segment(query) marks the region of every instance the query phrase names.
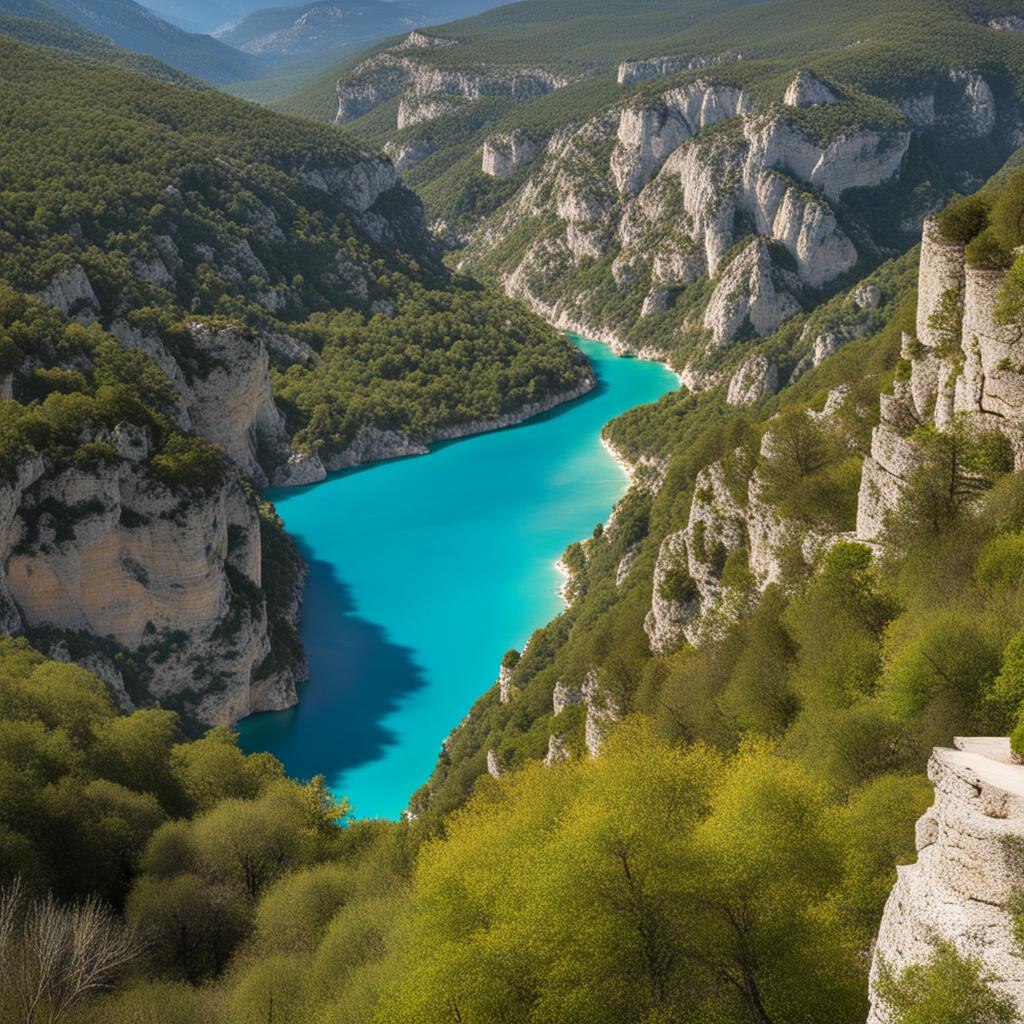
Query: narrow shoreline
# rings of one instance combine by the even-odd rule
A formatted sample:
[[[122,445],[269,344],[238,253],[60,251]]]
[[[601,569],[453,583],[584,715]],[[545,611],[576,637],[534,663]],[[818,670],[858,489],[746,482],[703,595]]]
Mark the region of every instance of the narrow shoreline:
[[[287,489],[320,483],[330,475],[341,470],[367,466],[397,458],[429,454],[433,445],[480,435],[519,425],[588,394],[597,386],[597,378],[588,363],[587,371],[576,387],[526,404],[514,411],[440,428],[424,442],[414,441],[401,431],[364,426],[349,447],[337,455],[323,457],[316,455],[291,461],[292,471],[285,477],[276,479],[271,489]]]
[[[525,303],[532,311],[541,316],[557,329],[571,332],[582,338],[604,344],[617,356],[627,358],[636,358],[658,363],[675,376],[680,387],[686,385],[683,375],[672,366],[661,353],[651,348],[633,349],[615,333],[596,328],[572,317],[561,309],[558,305],[546,303],[524,287],[511,291],[507,290],[508,281],[501,281],[506,294]]]

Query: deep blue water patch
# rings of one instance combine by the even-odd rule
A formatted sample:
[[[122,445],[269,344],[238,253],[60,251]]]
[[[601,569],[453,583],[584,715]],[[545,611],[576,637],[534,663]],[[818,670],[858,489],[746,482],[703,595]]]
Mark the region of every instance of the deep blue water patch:
[[[559,611],[557,559],[569,543],[588,535],[626,489],[626,477],[600,443],[601,428],[610,418],[676,388],[676,378],[660,364],[614,357],[604,345],[574,338],[591,360],[600,385],[588,395],[517,427],[435,446],[429,456],[396,460],[338,474],[318,485],[270,494],[310,565],[301,632],[310,663],[311,680],[301,688],[299,705],[288,711],[258,715],[240,723],[241,741],[247,751],[268,750],[280,758],[291,775],[303,778],[322,772],[336,793],[349,796],[359,816],[397,817],[412,793],[429,776],[444,738],[496,678],[501,656]]]

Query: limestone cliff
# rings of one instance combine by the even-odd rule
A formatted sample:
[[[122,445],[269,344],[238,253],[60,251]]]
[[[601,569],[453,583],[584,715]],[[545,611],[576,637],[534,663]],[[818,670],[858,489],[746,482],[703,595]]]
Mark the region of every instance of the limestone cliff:
[[[631,92],[599,114],[548,133],[543,150],[520,157],[502,133],[484,146],[484,171],[497,177],[518,170],[522,183],[493,215],[471,227],[460,265],[497,278],[508,291],[557,324],[606,341],[616,348],[670,360],[691,389],[713,386],[729,344],[770,334],[787,318],[838,287],[862,262],[879,258],[875,235],[886,230],[860,198],[866,190],[898,191],[913,142],[927,135],[928,145],[979,138],[1009,153],[1021,124],[1017,103],[1001,96],[982,74],[955,69],[912,91],[867,99],[806,70],[798,72],[772,103],[730,80],[726,70],[691,57],[631,63],[620,68],[621,82],[666,78]],[[848,339],[823,337],[817,362]],[[913,211],[907,211],[907,244],[916,230]]]
[[[437,38],[414,31],[401,43],[368,58],[338,81],[338,109],[335,122],[339,124],[359,118],[387,101],[399,98],[396,128],[401,128],[436,118],[452,111],[461,102],[474,101],[486,96],[503,96],[516,100],[534,98],[566,84],[567,79],[541,69],[525,68],[506,69],[481,66],[457,68],[432,62],[432,50],[458,45],[453,39],[438,43]]]
[[[963,247],[944,240],[934,219],[924,225],[920,261],[916,337],[904,336],[903,351],[910,373],[896,384],[892,394],[881,397],[881,421],[874,431],[870,455],[865,461],[858,507],[857,535],[865,541],[879,540],[887,513],[897,505],[907,481],[921,462],[921,454],[911,435],[925,423],[944,430],[959,416],[978,429],[1003,432],[1014,449],[1018,469],[1023,459],[1021,429],[1024,425],[1024,369],[1018,358],[1022,330],[1015,324],[1000,324],[996,316],[999,294],[1005,280],[1006,272],[968,266]],[[944,297],[952,300],[952,312],[942,315]]]
[[[228,724],[253,711],[285,707],[294,702],[301,662],[281,663],[271,677],[268,668],[270,610],[262,589],[261,524],[255,503],[231,471],[216,486],[169,486],[154,471],[147,431],[125,423],[112,431],[95,427],[81,441],[110,453],[100,465],[62,464],[41,456],[22,463],[16,478],[2,487],[0,534],[0,600],[6,632],[26,631],[44,647],[52,645],[78,660],[92,659],[119,694],[138,704],[160,701],[205,724]],[[299,608],[282,609],[294,624]]]
[[[1021,852],[1024,841],[1024,767],[1011,762],[1009,740],[996,738],[956,739],[956,749],[934,748],[927,771],[935,789],[935,802],[916,824],[917,863],[897,867],[897,881],[887,901],[874,952],[871,974],[872,1005],[868,1024],[887,1024],[891,1014],[875,988],[883,967],[895,972],[928,961],[937,941],[949,941],[964,958],[980,959],[996,990],[1008,996],[1019,1014],[1024,1015],[1024,958],[1015,940],[1005,903],[1024,883]]]

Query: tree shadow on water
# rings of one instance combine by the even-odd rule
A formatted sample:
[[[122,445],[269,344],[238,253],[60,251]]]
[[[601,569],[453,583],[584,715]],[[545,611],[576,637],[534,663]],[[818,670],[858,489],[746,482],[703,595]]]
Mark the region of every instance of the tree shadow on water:
[[[304,551],[310,571],[305,591],[301,635],[309,662],[310,680],[299,688],[299,704],[285,711],[257,714],[240,723],[240,743],[248,753],[267,749],[281,760],[289,775],[302,779],[323,773],[332,786],[338,776],[353,768],[379,759],[400,738],[382,723],[411,694],[427,684],[411,649],[390,642],[384,628],[357,615],[349,586],[340,579],[333,564],[312,558]]]

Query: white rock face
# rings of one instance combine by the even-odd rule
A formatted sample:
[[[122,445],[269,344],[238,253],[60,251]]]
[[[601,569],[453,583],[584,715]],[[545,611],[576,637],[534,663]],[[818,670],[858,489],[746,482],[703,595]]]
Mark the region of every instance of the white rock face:
[[[240,329],[213,329],[198,320],[188,326],[196,344],[213,363],[213,369],[204,377],[194,379],[189,394],[189,409],[194,429],[208,439],[221,446],[248,476],[261,483],[267,482],[267,477],[259,460],[260,451],[275,451],[286,460],[289,446],[283,419],[273,399],[268,376],[269,360],[265,346],[256,334]]]
[[[619,709],[607,693],[601,688],[597,670],[591,668],[584,682],[582,693],[587,710],[585,724],[585,742],[591,757],[597,757],[610,728],[620,717]]]
[[[618,142],[612,156],[611,168],[620,192],[634,195],[647,183],[668,157],[681,143],[709,125],[735,116],[747,107],[741,90],[735,87],[700,81],[680,88],[666,91],[655,104],[628,107],[621,112],[617,134]]]
[[[783,274],[775,269],[766,244],[761,238],[750,242],[733,260],[721,275],[705,311],[704,325],[710,333],[712,346],[720,347],[730,344],[748,321],[756,334],[762,337],[772,332],[788,317],[800,311],[800,306],[791,293],[782,289],[777,283]]]
[[[570,687],[559,679],[555,685],[552,698],[553,715],[558,715],[568,708],[583,702],[583,692],[578,688]]]
[[[1018,470],[1024,461],[1024,363],[1019,354],[1023,335],[1019,326],[998,323],[995,312],[1006,274],[966,267],[963,247],[945,242],[932,219],[924,224],[919,276],[916,339],[904,337],[903,356],[911,362],[910,380],[897,384],[892,395],[881,395],[881,423],[874,430],[870,455],[865,459],[858,502],[857,537],[868,542],[880,539],[886,513],[896,507],[912,473],[921,463],[922,455],[909,435],[924,422],[945,430],[956,415],[966,415],[977,428],[1003,432],[1013,446]],[[959,347],[930,322],[948,293],[959,297],[962,319],[946,326],[960,335]]]
[[[683,71],[700,69],[718,61],[699,55],[680,55],[659,57],[642,60],[628,61],[621,63],[618,68],[617,77],[619,83],[627,85],[657,77],[681,73]]]
[[[428,34],[417,30],[410,33],[400,45],[398,49],[407,49],[443,47],[449,47],[458,45],[457,40]]]
[[[339,124],[357,118],[396,96],[401,97],[397,128],[439,116],[453,108],[443,105],[439,97],[457,98],[470,101],[486,96],[500,95],[518,100],[537,97],[566,84],[567,80],[540,69],[497,70],[493,69],[458,69],[438,67],[425,61],[417,52],[426,46],[407,43],[380,53],[364,61],[338,81],[339,108],[334,122]]]
[[[990,86],[980,74],[962,70],[955,70],[950,73],[950,80],[963,85],[964,93],[964,108],[970,128],[974,135],[981,137],[990,134],[995,125],[997,113],[995,100]]]
[[[99,430],[89,439],[112,444],[122,460],[94,469],[47,470],[38,459],[23,466],[17,483],[0,489],[0,560],[3,564],[0,604],[8,631],[45,626],[106,637],[140,656],[151,672],[147,690],[156,699],[184,698],[197,718],[210,724],[228,724],[253,711],[287,706],[295,701],[294,676],[265,679],[256,695],[256,671],[269,652],[266,602],[252,603],[232,586],[232,573],[260,585],[260,530],[256,509],[230,473],[214,493],[190,492],[187,499],[154,480],[147,470],[148,442],[142,429],[126,426],[111,433]],[[168,639],[166,656],[151,659],[146,651],[162,636]],[[211,689],[208,678],[215,673],[219,684]]]
[[[865,310],[870,310],[878,308],[881,303],[882,297],[881,289],[877,285],[871,284],[859,285],[854,292],[853,299],[854,304],[858,309]]]
[[[501,704],[506,704],[510,702],[512,698],[512,669],[502,664],[499,669],[498,683],[499,689],[499,700]]]
[[[759,352],[745,360],[735,372],[730,380],[727,395],[727,402],[731,405],[754,405],[775,393],[778,387],[778,368],[775,363]]]
[[[788,106],[799,108],[808,108],[813,106],[834,104],[841,101],[841,96],[811,71],[801,70],[790,84],[784,96],[783,102]]]
[[[684,628],[697,612],[699,607],[699,599],[696,595],[692,600],[681,602],[664,595],[663,590],[672,573],[682,572],[689,573],[686,530],[681,530],[666,537],[660,546],[654,572],[651,610],[647,614],[644,625],[652,651],[657,654],[666,654],[676,649],[685,639]]]
[[[85,270],[77,264],[71,268],[56,275],[45,289],[33,297],[45,304],[57,308],[67,316],[77,316],[90,321],[100,309],[100,305]]]
[[[401,173],[434,154],[437,148],[435,144],[424,142],[412,144],[397,143],[389,140],[384,147],[384,152],[391,160],[396,170]]]
[[[1024,31],[1024,16],[1020,15],[1005,15],[991,18],[988,22],[989,27],[997,30],[1010,31]]]
[[[358,213],[366,213],[383,194],[400,184],[396,169],[389,160],[365,154],[363,158],[350,165],[335,168],[314,164],[300,171],[297,176],[308,185],[335,196],[342,204]]]
[[[421,95],[413,93],[402,96],[397,113],[397,129],[401,129],[442,117],[459,109],[464,101],[459,97],[448,95]]]
[[[564,738],[561,734],[556,734],[549,735],[548,750],[543,763],[548,767],[553,767],[568,761],[571,755]]]
[[[641,308],[640,317],[645,318],[666,311],[669,307],[671,293],[668,289],[655,285],[651,289],[645,298]]]
[[[1009,741],[1003,738],[957,739],[957,749],[935,748],[927,770],[935,789],[935,803],[917,823],[918,862],[897,868],[897,880],[886,905],[874,953],[871,974],[871,1009],[867,1024],[888,1024],[891,1018],[887,1006],[879,999],[876,988],[883,963],[894,972],[928,961],[936,940],[949,941],[963,957],[980,959],[994,979],[994,988],[1011,999],[1019,1015],[1024,1015],[1024,961],[1012,935],[1011,919],[1003,905],[1022,880],[1018,854],[1011,843],[1024,841],[1024,767],[1010,763]]]
[[[544,149],[544,141],[526,136],[520,132],[509,132],[491,136],[485,142],[482,149],[482,171],[489,176],[503,178],[511,175],[537,158]]]

